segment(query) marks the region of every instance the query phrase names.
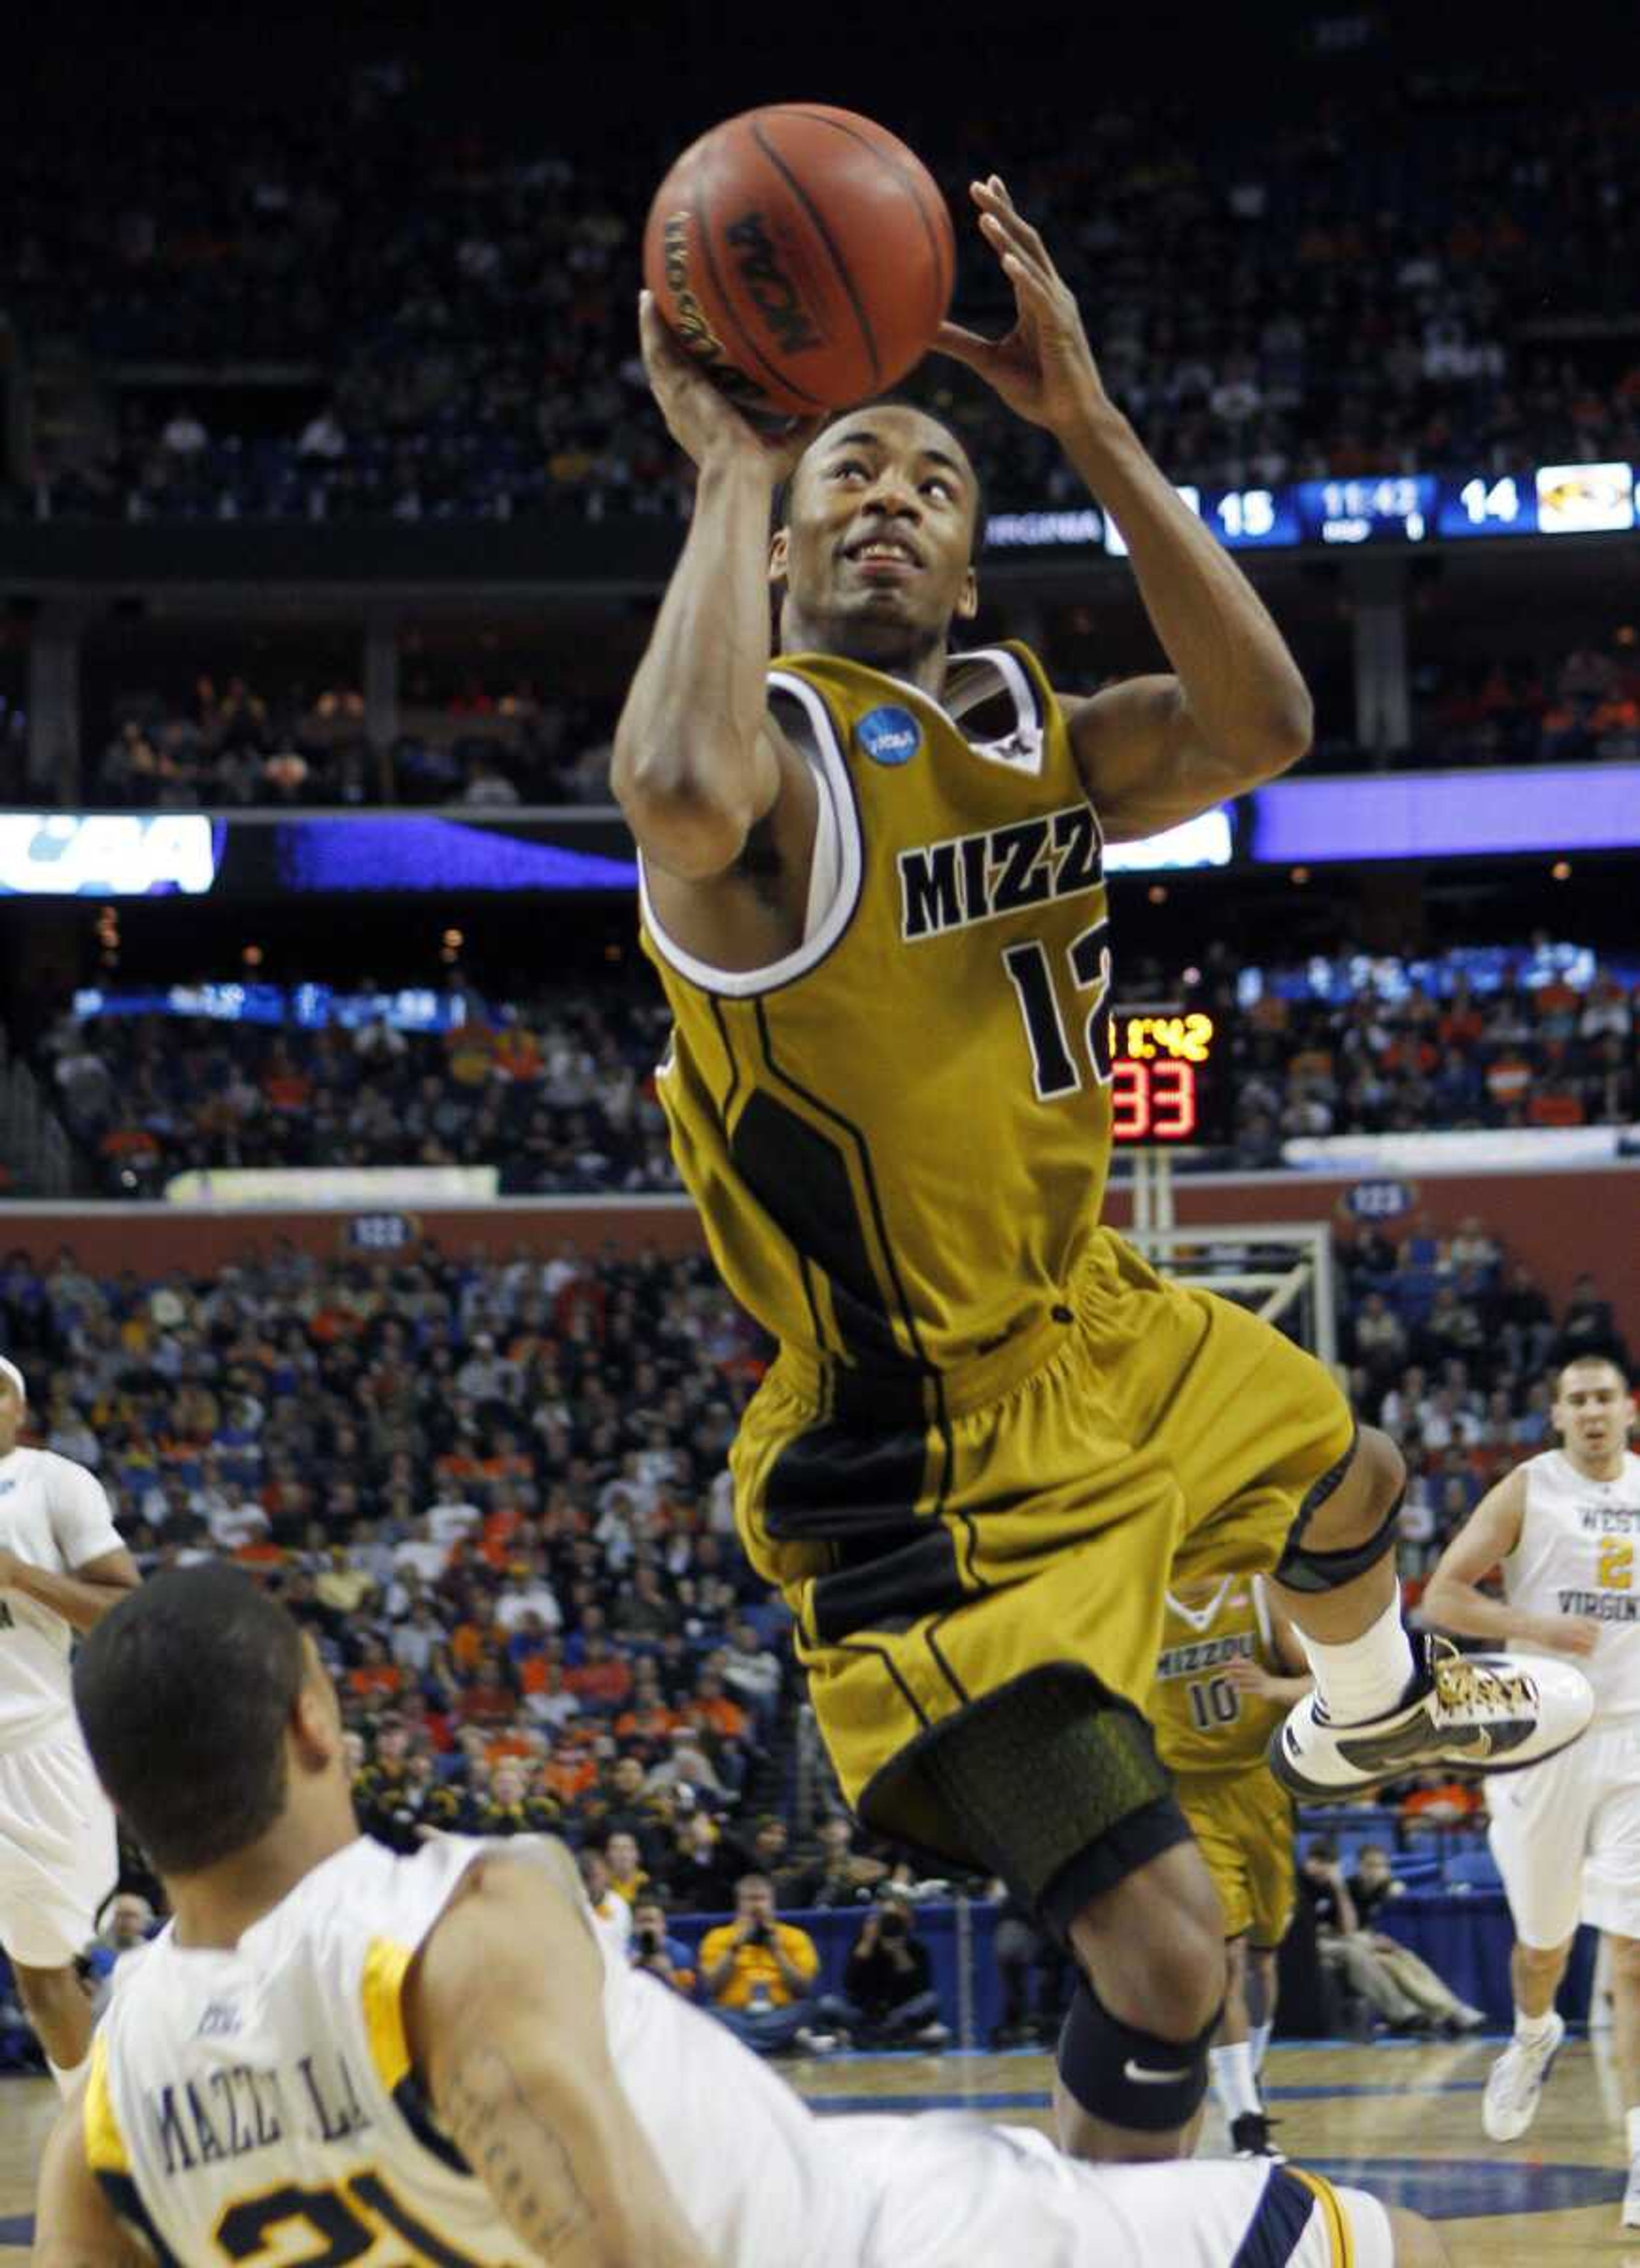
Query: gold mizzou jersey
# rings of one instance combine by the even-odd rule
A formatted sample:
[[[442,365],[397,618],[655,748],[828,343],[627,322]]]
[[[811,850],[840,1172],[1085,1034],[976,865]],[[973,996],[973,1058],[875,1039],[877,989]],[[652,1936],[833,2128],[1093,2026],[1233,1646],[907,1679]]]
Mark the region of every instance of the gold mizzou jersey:
[[[1232,1660],[1256,1661],[1278,1675],[1288,1675],[1276,1654],[1263,1582],[1259,1577],[1239,1574],[1224,1578],[1214,1597],[1197,1609],[1187,1608],[1167,1594],[1162,1643],[1149,1710],[1162,1761],[1180,1778],[1263,1768],[1267,1742],[1284,1716],[1286,1704],[1264,1702],[1239,1690],[1223,1673]]]
[[[1033,655],[1012,645],[952,659],[942,704],[899,680],[845,659],[783,655],[769,672],[770,710],[814,768],[820,806],[808,934],[783,961],[755,973],[715,971],[665,937],[643,892],[643,936],[674,1012],[674,1044],[658,1082],[681,1177],[700,1206],[717,1265],[732,1292],[778,1339],[832,1370],[927,1380],[990,1351],[1061,1304],[1099,1213],[1110,1148],[1107,909],[1099,826],[1079,779],[1064,716]]]

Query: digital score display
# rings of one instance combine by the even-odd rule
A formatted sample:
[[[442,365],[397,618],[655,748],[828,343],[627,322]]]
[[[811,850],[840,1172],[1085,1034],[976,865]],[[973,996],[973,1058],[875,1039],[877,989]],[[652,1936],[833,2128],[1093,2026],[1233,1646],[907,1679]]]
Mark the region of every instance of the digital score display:
[[[1430,541],[1601,534],[1632,532],[1640,523],[1640,468],[1617,461],[1430,474],[1401,472],[1311,480],[1269,488],[1229,489],[1175,484],[1180,499],[1231,550],[1421,543]],[[1026,511],[990,515],[986,542],[993,549],[1100,546],[1112,557],[1128,556],[1119,523],[1092,504],[1076,509]]]
[[[1120,1006],[1111,1014],[1113,1133],[1117,1145],[1136,1147],[1176,1148],[1218,1146],[1228,1139],[1227,1081],[1221,1073],[1228,1043],[1220,1020],[1209,1012],[1176,1006]]]

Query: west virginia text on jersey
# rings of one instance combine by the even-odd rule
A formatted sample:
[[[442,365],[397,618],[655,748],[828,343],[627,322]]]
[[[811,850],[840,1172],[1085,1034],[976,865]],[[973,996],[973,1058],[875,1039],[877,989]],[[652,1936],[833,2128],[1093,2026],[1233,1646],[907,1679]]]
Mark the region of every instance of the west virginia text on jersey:
[[[952,660],[943,705],[883,674],[835,657],[783,657],[769,675],[772,710],[813,765],[822,808],[815,858],[821,886],[804,943],[774,968],[743,975],[710,969],[663,934],[644,893],[644,942],[665,983],[675,1020],[674,1049],[659,1083],[680,1172],[702,1207],[719,1270],[734,1292],[783,1343],[849,1370],[914,1379],[955,1368],[1026,1329],[1062,1301],[1099,1217],[1110,1149],[1107,908],[1099,824],[1083,791],[1063,716],[1035,660],[1023,648],[1002,648]],[[920,728],[915,748],[886,762],[876,723],[889,708]]]

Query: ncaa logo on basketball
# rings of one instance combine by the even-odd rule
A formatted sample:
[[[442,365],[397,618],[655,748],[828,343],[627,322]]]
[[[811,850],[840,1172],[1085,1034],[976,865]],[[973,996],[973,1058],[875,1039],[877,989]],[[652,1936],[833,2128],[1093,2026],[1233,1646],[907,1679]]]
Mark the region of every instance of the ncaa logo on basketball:
[[[857,722],[855,730],[856,740],[872,761],[883,766],[896,767],[908,763],[922,746],[923,728],[909,711],[896,705],[884,705],[870,711]]]

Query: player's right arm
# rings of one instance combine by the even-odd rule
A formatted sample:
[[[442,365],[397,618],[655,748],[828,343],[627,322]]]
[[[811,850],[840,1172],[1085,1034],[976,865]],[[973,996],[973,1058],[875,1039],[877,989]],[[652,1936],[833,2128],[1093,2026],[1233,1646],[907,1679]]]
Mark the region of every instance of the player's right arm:
[[[555,1887],[526,1859],[480,1859],[423,1945],[407,1983],[404,2007],[412,2058],[442,2123],[521,2242],[555,2268],[712,2268],[711,2260],[686,2223],[665,2175],[618,2082],[610,2057],[603,2015],[604,1967],[578,1889],[567,1874]]]
[[[809,767],[769,715],[766,675],[771,651],[768,560],[772,497],[813,434],[813,421],[776,439],[763,436],[724,396],[672,336],[647,292],[639,310],[646,373],[672,434],[699,469],[688,538],[615,731],[611,784],[643,854],[656,912],[677,943],[722,967],[758,967],[791,949],[790,917],[805,895],[818,802]],[[764,865],[786,887],[760,892],[742,864],[754,828],[770,836]],[[771,909],[784,921],[778,937],[758,934],[768,928]]]
[[[1423,1591],[1421,1606],[1425,1621],[1438,1627],[1497,1642],[1516,1641],[1566,1654],[1588,1655],[1597,1643],[1600,1627],[1592,1618],[1536,1615],[1487,1595],[1479,1587],[1482,1580],[1519,1545],[1526,1503],[1527,1473],[1519,1466],[1489,1491],[1443,1553]]]

